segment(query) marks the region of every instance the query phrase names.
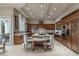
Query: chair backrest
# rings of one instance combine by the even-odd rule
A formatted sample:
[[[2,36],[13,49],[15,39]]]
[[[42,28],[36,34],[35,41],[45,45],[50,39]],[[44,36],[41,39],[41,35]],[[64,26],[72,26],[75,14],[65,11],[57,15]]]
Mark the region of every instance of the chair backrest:
[[[6,44],[6,42],[7,40],[5,38],[3,45],[4,48]]]
[[[5,34],[2,35],[0,35],[1,43],[2,44],[4,44],[5,46],[7,39]]]
[[[6,34],[6,39],[9,39],[10,33],[6,33],[5,36]]]
[[[7,40],[8,39],[7,36],[8,33],[7,33],[3,35],[3,47],[5,47]]]
[[[2,44],[3,35],[1,33],[0,36],[0,44]]]
[[[5,34],[1,35],[0,36],[1,42],[0,42],[2,46],[3,44],[3,48],[5,48],[6,42],[7,38],[6,40],[6,35]]]
[[[49,39],[50,41],[50,36],[46,35],[42,36],[46,39]]]
[[[53,44],[54,42],[54,34],[50,35],[50,43]]]
[[[25,43],[26,45],[29,38],[27,37],[29,36],[24,34],[24,45]]]

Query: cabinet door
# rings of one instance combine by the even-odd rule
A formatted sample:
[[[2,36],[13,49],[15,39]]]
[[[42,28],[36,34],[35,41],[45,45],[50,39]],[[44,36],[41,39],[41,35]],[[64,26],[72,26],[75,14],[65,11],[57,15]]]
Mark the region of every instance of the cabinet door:
[[[71,23],[68,23],[67,25],[67,29],[69,29],[69,35],[67,35],[67,40],[66,38],[67,42],[67,47],[70,48],[71,48]]]
[[[72,35],[71,40],[71,49],[77,53],[78,53],[78,46],[77,39],[77,35],[78,29],[77,22],[74,22],[73,20],[71,27],[72,32],[71,35]]]
[[[77,24],[78,28],[77,36],[78,42],[77,40],[78,43],[78,54],[79,52],[79,19]]]
[[[21,44],[22,40],[21,42],[21,37],[19,36],[14,36],[14,44]]]

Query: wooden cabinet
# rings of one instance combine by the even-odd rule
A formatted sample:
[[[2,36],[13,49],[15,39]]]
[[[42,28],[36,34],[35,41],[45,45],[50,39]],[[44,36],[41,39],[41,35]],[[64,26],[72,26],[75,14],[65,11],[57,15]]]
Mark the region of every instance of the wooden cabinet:
[[[71,36],[67,36],[66,41],[67,39],[67,43],[66,44],[68,48],[71,48]]]
[[[77,10],[70,14],[64,17],[58,22],[56,23],[56,27],[59,27],[56,29],[63,27],[61,26],[66,25],[66,29],[69,29],[69,35],[66,36],[66,40],[63,40],[61,36],[61,41],[58,41],[64,44],[66,46],[72,50],[77,53],[79,53],[79,9]],[[59,39],[60,39],[60,38],[59,37]]]
[[[14,38],[14,44],[21,44],[23,42],[20,35],[15,35]]]
[[[28,30],[41,28],[45,28],[47,30],[54,30],[55,28],[55,24],[30,24],[26,26],[29,28]]]
[[[43,28],[47,30],[54,30],[55,28],[55,24],[27,24],[27,32],[29,32],[29,35],[27,36],[31,36],[33,33],[32,34],[31,30],[38,30],[38,28]],[[51,33],[50,32],[50,34],[51,34]]]
[[[66,24],[68,31],[69,29],[69,33],[68,33],[66,38],[67,42],[68,43],[66,43],[68,48],[71,48],[71,23],[68,23]]]
[[[77,40],[78,48],[78,54],[79,52],[79,20],[78,18],[77,25],[78,26],[77,29],[78,29],[77,34],[77,38],[78,42]]]
[[[71,35],[72,36],[71,39],[71,49],[77,53],[78,53],[78,43],[77,40],[78,42],[77,35],[78,30],[77,27],[78,29],[77,23],[78,25],[77,21],[73,21],[71,27],[72,30]]]

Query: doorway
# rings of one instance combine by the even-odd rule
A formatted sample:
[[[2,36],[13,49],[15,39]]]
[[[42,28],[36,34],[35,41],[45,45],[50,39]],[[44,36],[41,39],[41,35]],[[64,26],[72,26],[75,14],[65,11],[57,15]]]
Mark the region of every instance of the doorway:
[[[7,40],[6,45],[11,45],[11,19],[8,17],[0,17],[0,35],[7,34],[8,39]]]

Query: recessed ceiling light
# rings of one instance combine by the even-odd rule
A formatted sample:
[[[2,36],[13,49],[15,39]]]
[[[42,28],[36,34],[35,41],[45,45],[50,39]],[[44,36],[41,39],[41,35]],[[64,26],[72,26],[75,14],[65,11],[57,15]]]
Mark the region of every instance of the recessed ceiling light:
[[[30,8],[27,8],[28,11]]]
[[[43,12],[44,11],[41,11],[41,15]]]
[[[50,15],[53,15],[53,12],[51,12]]]
[[[50,18],[51,18],[51,16],[47,16]]]
[[[55,11],[57,8],[54,8]]]
[[[33,15],[33,13],[29,14],[32,15]]]
[[[43,5],[40,5],[41,8],[43,8]]]

